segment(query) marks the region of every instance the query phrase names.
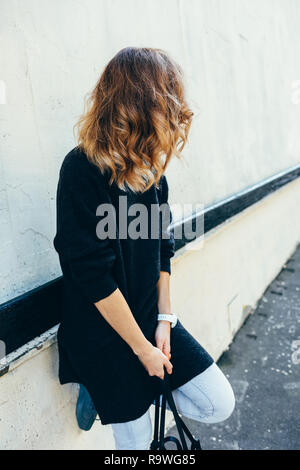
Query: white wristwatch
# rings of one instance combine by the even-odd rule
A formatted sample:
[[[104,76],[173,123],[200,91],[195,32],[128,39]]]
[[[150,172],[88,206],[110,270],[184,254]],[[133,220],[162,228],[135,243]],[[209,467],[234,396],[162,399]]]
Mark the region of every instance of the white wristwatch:
[[[174,314],[158,314],[157,319],[159,321],[169,321],[171,324],[171,328],[174,328],[177,322],[177,316]]]

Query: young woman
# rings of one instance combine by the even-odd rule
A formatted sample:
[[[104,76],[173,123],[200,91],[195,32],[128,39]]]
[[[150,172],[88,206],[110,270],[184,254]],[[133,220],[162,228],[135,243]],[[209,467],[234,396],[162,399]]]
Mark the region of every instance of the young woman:
[[[173,155],[179,156],[186,142],[193,114],[185,102],[181,68],[162,50],[149,48],[124,48],[108,63],[90,97],[87,109],[78,123],[78,145],[65,157],[60,173],[57,196],[57,232],[53,243],[58,253],[63,274],[63,294],[62,319],[58,332],[59,362],[59,378],[61,384],[72,382],[81,384],[88,393],[103,424],[112,424],[117,449],[148,449],[152,431],[149,408],[161,386],[164,370],[169,374],[172,390],[179,412],[188,417],[205,423],[216,423],[229,417],[234,407],[234,396],[229,382],[208,353],[184,327],[179,320],[175,323],[170,303],[169,282],[171,272],[170,259],[174,254],[174,235],[168,231],[160,207],[168,206],[168,184],[164,172]],[[159,222],[155,237],[150,230],[156,217]]]

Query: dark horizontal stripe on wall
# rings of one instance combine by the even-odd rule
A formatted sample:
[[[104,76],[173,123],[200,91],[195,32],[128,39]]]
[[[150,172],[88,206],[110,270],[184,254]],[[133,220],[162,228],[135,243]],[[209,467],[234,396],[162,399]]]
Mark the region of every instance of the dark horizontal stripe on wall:
[[[60,310],[62,286],[63,278],[58,278],[5,303],[0,306],[0,340],[4,341],[6,345],[6,353],[8,354],[40,335],[60,322]],[[206,233],[280,188],[300,176],[300,164],[298,166],[276,175],[254,186],[250,187],[223,200],[206,207],[202,213],[195,214],[192,219],[192,230],[195,231],[196,227],[197,218],[204,217],[204,233]],[[180,249],[193,239],[184,237],[175,240],[175,250]]]
[[[8,354],[36,337],[40,335],[60,322],[60,310],[62,287],[62,277],[60,277],[5,303],[0,306],[0,340],[5,341],[6,350],[6,354]]]
[[[300,164],[296,166],[267,179],[266,179],[255,185],[249,187],[244,190],[215,203],[204,208],[203,212],[194,215],[192,221],[192,232],[196,232],[196,226],[198,218],[204,219],[204,228],[203,232],[206,233],[233,217],[262,199],[267,196],[268,196],[288,183],[296,179],[300,176]],[[188,243],[193,241],[193,237],[185,238],[184,233],[182,229],[183,235],[181,239],[176,239],[176,250],[180,249]],[[201,226],[201,220],[198,225]]]

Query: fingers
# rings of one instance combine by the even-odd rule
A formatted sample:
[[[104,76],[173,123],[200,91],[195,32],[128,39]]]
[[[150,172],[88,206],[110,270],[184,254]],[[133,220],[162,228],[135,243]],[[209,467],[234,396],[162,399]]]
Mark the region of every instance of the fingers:
[[[173,366],[170,361],[166,358],[164,362],[164,366],[165,366],[168,373],[168,374],[172,374]]]
[[[171,355],[170,352],[170,343],[169,341],[165,341],[164,346],[163,344],[163,349],[162,351],[169,360],[170,360]]]
[[[171,356],[170,351],[170,342],[167,340],[158,340],[157,343],[157,347],[169,360]]]
[[[158,377],[163,380],[164,378],[165,371],[164,370],[164,366],[166,369],[168,374],[172,374],[173,366],[166,356],[164,356],[163,361],[162,367],[159,374],[157,374]]]
[[[153,356],[148,364],[144,364],[150,376],[154,375],[160,378],[160,379],[164,379],[164,367],[166,367],[167,373],[172,374],[173,366],[169,360],[171,354],[167,352],[171,350],[168,344],[165,348],[165,342],[163,341],[160,350],[159,346],[160,342],[157,342],[157,347],[153,349]],[[163,349],[166,351],[168,356],[161,350]]]
[[[164,342],[163,340],[159,339],[158,341],[157,339],[156,345],[158,349],[163,352]]]

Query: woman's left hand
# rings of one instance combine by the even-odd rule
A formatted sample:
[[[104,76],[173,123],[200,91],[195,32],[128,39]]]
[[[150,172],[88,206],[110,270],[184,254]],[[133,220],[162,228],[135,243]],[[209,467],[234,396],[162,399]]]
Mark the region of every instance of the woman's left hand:
[[[159,321],[156,330],[155,335],[155,339],[157,348],[161,350],[170,361],[171,355],[170,340],[171,326],[170,322],[166,321]]]

